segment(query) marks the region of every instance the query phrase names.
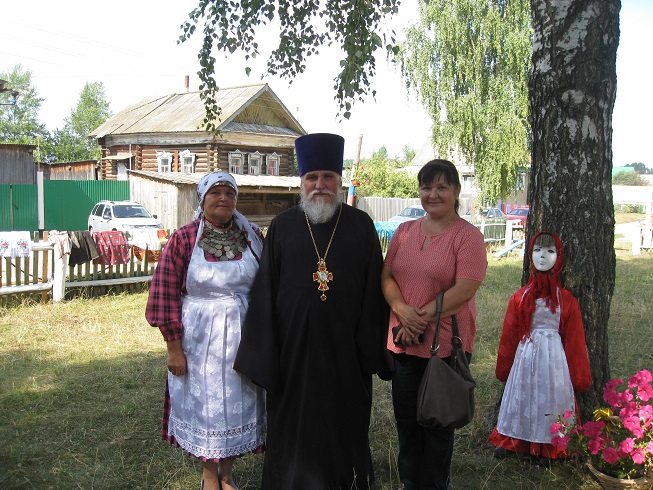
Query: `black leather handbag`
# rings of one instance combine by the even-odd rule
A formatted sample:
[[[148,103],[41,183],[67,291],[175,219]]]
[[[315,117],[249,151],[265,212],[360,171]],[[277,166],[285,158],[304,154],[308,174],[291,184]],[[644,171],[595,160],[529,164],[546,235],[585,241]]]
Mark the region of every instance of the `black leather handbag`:
[[[436,300],[436,319],[434,336],[430,351],[431,355],[419,387],[417,405],[417,422],[423,426],[433,428],[442,428],[451,426],[455,428],[460,428],[468,424],[473,419],[475,407],[474,396],[474,390],[476,383],[471,374],[466,354],[463,349],[456,316],[452,316],[452,340],[453,350],[449,364],[437,356],[443,293],[438,293]]]

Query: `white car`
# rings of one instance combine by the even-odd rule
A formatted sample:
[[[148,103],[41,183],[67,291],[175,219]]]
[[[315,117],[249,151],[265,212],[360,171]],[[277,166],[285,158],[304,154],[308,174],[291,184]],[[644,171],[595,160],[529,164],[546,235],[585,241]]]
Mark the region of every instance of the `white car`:
[[[100,201],[94,207],[88,218],[88,231],[123,231],[128,242],[132,239],[134,230],[159,229],[163,229],[162,223],[157,219],[156,215],[152,216],[142,205],[137,202],[131,201]]]
[[[419,205],[413,205],[406,208],[399,214],[389,219],[389,221],[403,222],[417,219],[423,217],[426,213],[422,206],[418,204]]]

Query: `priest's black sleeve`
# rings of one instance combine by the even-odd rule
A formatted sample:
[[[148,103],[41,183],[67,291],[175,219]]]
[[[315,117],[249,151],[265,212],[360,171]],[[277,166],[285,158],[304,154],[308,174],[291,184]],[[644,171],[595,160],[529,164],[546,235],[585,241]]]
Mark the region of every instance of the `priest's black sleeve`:
[[[278,282],[279,278],[274,247],[276,229],[274,219],[269,228],[264,244],[258,272],[253,285],[247,314],[242,329],[241,340],[234,365],[234,369],[249,378],[257,385],[262,387],[269,392],[274,392],[277,388],[279,368],[279,359],[278,330],[276,324],[276,318],[275,303],[278,290]]]

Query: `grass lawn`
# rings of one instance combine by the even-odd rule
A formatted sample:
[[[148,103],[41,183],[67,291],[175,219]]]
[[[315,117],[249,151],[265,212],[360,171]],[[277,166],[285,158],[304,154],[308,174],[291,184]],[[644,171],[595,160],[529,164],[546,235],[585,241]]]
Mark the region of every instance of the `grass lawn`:
[[[165,348],[159,331],[148,326],[143,317],[146,292],[93,299],[78,298],[64,303],[28,304],[0,310],[0,488],[51,489],[198,489],[200,468],[195,460],[160,440],[160,427],[165,376]],[[572,463],[556,464],[550,470],[531,465],[529,461],[516,459],[495,460],[487,439],[493,424],[493,415],[502,385],[493,377],[497,345],[508,298],[520,285],[522,258],[516,256],[500,259],[490,258],[489,273],[478,294],[478,331],[472,368],[477,381],[477,414],[473,423],[457,432],[451,489],[599,489],[584,467]],[[629,242],[617,242],[617,276],[609,329],[611,375],[627,377],[641,368],[653,368],[653,305],[648,295],[653,289],[653,257],[649,252],[633,258]],[[390,398],[390,383],[375,379],[375,401],[370,432],[378,490],[389,490],[399,487],[396,465],[397,442]],[[263,456],[247,455],[236,463],[235,476],[242,490],[258,488]]]

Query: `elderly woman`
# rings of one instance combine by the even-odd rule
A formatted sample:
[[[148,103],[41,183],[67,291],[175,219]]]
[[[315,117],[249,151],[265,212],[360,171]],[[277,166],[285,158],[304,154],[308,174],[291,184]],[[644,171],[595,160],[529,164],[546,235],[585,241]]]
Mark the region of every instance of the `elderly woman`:
[[[238,191],[234,178],[224,171],[205,175],[198,184],[199,206],[194,220],[175,232],[164,249],[152,280],[146,311],[146,320],[162,332],[168,351],[167,366],[168,370],[162,436],[169,443],[183,449],[203,462],[202,488],[206,490],[232,490],[236,488],[232,475],[234,459],[244,453],[262,451],[265,438],[265,411],[264,392],[249,380],[233,370],[233,363],[240,342],[241,326],[248,304],[248,295],[257,271],[262,245],[260,230],[235,209]]]
[[[486,273],[487,261],[483,235],[476,227],[459,217],[458,212],[461,187],[456,167],[448,160],[433,160],[424,165],[418,174],[419,194],[426,215],[420,219],[402,223],[393,235],[386,257],[382,273],[382,288],[391,311],[387,345],[395,357],[395,374],[392,381],[392,396],[399,441],[398,471],[405,490],[421,490],[444,489],[448,487],[454,440],[454,429],[450,427],[439,429],[422,427],[417,422],[417,391],[429,358],[436,314],[435,298],[440,291],[444,292],[438,355],[447,360],[452,352],[451,339],[452,333],[451,316],[456,314],[465,353],[471,358],[476,327],[475,321],[476,315],[474,296]]]

